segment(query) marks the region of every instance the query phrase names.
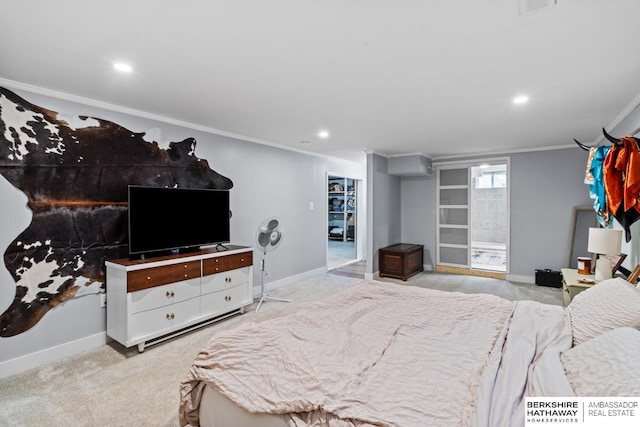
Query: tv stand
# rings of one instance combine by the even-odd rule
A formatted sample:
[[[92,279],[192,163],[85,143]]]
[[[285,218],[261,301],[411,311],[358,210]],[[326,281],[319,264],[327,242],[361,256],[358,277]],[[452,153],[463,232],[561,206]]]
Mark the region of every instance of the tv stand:
[[[157,343],[194,329],[245,311],[245,307],[253,303],[253,248],[233,245],[228,245],[225,249],[207,248],[191,252],[149,257],[140,260],[120,259],[106,262],[107,320],[107,334],[116,341],[127,347],[136,345],[141,353],[146,346]]]
[[[184,254],[189,254],[203,250],[197,246],[193,247],[188,247],[162,250],[150,252],[145,252],[132,254],[128,255],[130,260],[143,260],[156,258],[166,256],[172,256]]]

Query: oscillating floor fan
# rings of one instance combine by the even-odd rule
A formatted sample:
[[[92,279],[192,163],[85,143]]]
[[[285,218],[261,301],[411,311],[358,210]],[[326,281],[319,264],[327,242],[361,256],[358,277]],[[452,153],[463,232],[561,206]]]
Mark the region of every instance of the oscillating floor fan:
[[[259,302],[256,308],[256,313],[259,309],[264,301],[272,301],[291,302],[291,300],[271,297],[269,296],[264,283],[265,273],[265,260],[267,252],[273,251],[281,244],[284,234],[280,222],[277,218],[270,218],[263,221],[258,228],[256,235],[256,242],[258,247],[262,252],[260,280],[261,294]]]

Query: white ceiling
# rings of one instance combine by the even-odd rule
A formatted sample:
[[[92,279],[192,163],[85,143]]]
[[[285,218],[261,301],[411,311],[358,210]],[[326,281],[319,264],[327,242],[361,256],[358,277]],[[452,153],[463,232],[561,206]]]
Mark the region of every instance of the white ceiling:
[[[600,139],[602,126],[609,128],[640,101],[640,0],[558,0],[555,6],[521,16],[521,0],[206,0],[172,1],[147,0],[73,1],[0,0],[0,85],[59,93],[137,110],[251,140],[349,159],[361,159],[365,149],[386,155],[422,153],[437,159],[473,153],[535,149],[571,145],[574,137],[588,144]],[[127,61],[135,70],[129,74],[118,73],[111,67],[114,61]],[[531,96],[528,105],[514,106],[510,100],[521,92]],[[332,136],[322,141],[316,133],[326,128]],[[529,7],[555,0],[526,0]]]

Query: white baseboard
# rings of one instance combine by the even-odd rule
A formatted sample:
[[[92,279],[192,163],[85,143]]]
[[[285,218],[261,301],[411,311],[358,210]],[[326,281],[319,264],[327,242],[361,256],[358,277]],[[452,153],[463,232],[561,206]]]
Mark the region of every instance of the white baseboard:
[[[506,276],[506,280],[510,282],[522,283],[529,284],[535,284],[535,280],[534,276],[529,276],[517,275],[507,274]]]
[[[106,344],[108,339],[105,331],[97,334],[86,337],[73,341],[8,360],[0,362],[0,379],[15,375],[67,357],[73,356],[85,351],[91,350]]]
[[[268,290],[272,290],[290,284],[312,277],[323,274],[327,273],[328,270],[327,267],[323,267],[311,270],[291,276],[271,282],[266,283],[265,286]],[[254,298],[259,298],[261,295],[261,291],[260,286],[253,286],[253,292]]]

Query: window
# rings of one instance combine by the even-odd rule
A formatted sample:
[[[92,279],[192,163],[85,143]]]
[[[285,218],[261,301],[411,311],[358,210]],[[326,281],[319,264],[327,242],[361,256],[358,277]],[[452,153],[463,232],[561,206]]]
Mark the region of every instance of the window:
[[[506,188],[506,173],[503,171],[496,171],[494,172],[484,172],[479,176],[474,179],[476,189],[501,188]]]

